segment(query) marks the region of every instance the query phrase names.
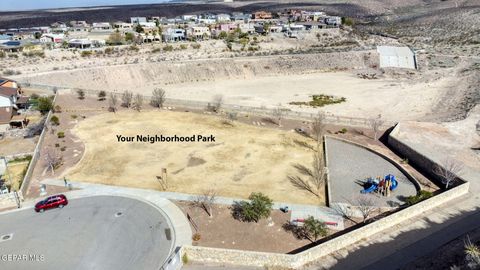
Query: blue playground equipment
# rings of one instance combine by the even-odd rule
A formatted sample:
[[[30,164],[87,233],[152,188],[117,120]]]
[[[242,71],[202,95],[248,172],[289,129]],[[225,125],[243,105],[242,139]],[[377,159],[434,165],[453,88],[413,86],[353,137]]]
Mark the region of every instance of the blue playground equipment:
[[[361,193],[364,194],[373,192],[378,191],[379,188],[384,186],[385,185],[389,182],[389,187],[390,191],[391,191],[395,190],[398,186],[398,181],[396,180],[394,175],[390,174],[388,174],[381,180],[375,179],[371,177],[367,179],[367,182],[366,182],[363,190],[361,190]]]

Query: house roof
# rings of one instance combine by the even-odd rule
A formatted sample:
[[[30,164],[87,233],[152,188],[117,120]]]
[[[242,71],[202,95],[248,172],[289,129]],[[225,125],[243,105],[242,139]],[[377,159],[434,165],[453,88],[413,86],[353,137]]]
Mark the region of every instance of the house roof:
[[[27,104],[29,100],[29,97],[27,96],[22,96],[18,98],[16,103],[19,104]]]
[[[18,89],[17,88],[5,87],[0,86],[0,95],[10,97],[10,96],[17,95],[18,91]]]
[[[11,117],[12,119],[13,112],[13,108],[9,107],[0,107],[0,124],[6,124],[10,123]]]
[[[377,46],[377,52],[378,52],[383,56],[409,56],[413,55],[413,54],[412,50],[408,47],[385,46]]]

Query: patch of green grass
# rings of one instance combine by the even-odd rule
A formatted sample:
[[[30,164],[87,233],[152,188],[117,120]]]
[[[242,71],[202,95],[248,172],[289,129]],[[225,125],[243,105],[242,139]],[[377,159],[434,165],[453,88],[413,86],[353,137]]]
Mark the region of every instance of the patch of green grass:
[[[17,157],[13,159],[8,161],[8,163],[12,163],[23,162],[28,161],[30,162],[32,158],[32,156],[30,155],[28,155],[24,157]]]
[[[346,101],[346,97],[336,97],[329,95],[325,95],[322,94],[318,95],[313,95],[312,97],[312,101],[304,102],[291,102],[288,104],[293,105],[305,105],[313,107],[322,107],[327,105],[341,103]]]

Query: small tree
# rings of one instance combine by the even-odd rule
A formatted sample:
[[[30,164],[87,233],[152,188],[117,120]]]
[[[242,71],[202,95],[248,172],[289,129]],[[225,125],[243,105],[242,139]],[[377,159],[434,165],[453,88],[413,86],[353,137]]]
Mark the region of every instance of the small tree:
[[[213,104],[213,111],[217,113],[218,113],[223,105],[224,101],[224,99],[223,95],[215,95],[212,102]]]
[[[363,223],[365,223],[368,218],[370,218],[373,213],[377,210],[377,204],[373,197],[368,195],[361,195],[357,196],[354,200],[350,202],[352,205],[356,206],[356,208],[361,214],[363,219]]]
[[[380,114],[376,117],[378,118],[370,119],[369,123],[370,127],[374,133],[374,140],[377,140],[378,136],[378,132],[379,133],[381,128],[384,123],[384,122],[382,119],[382,115]]]
[[[133,94],[133,93],[127,90],[126,89],[122,95],[122,106],[127,107],[125,108],[130,108],[132,104]]]
[[[85,94],[84,90],[80,89],[79,89],[76,91],[79,99],[81,100],[85,99]]]
[[[138,111],[141,111],[143,104],[143,96],[139,94],[136,94],[133,102],[133,108]]]
[[[311,241],[313,242],[317,240],[319,236],[325,237],[327,234],[327,229],[325,223],[311,216],[304,221],[304,226],[307,238]]]
[[[98,93],[98,100],[100,101],[104,101],[106,98],[106,92],[102,90]]]
[[[265,195],[259,192],[258,193],[254,192],[249,197],[250,202],[246,201],[236,202],[233,206],[233,213],[234,217],[243,221],[252,222],[250,221],[258,222],[262,218],[266,218],[270,215],[273,205],[273,201]]]
[[[317,115],[314,119],[311,125],[312,133],[312,137],[316,140],[317,144],[321,144],[323,140],[323,136],[325,133],[325,117],[324,113],[320,112],[319,111]]]
[[[443,161],[441,165],[435,165],[433,171],[441,180],[444,185],[447,190],[453,182],[454,183],[457,180],[459,175],[462,173],[463,169],[463,164],[451,158],[448,158]]]
[[[47,167],[47,170],[50,170],[52,173],[52,175],[55,174],[55,170],[59,167],[61,166],[62,158],[62,157],[54,152],[48,151],[47,152],[45,156],[45,159]]]
[[[281,104],[278,104],[278,105],[272,112],[273,117],[276,121],[277,125],[280,127],[282,126],[281,122],[285,115],[285,111],[281,106]]]
[[[328,169],[325,166],[323,155],[318,146],[317,149],[314,153],[314,160],[312,165],[312,169],[308,168],[302,164],[298,164],[294,165],[294,166],[300,174],[304,176],[287,176],[292,185],[297,188],[308,192],[320,198],[323,190]]]
[[[354,216],[354,212],[351,205],[344,203],[335,203],[331,206],[334,211],[345,219],[347,219],[353,222],[353,223],[357,223],[357,221],[353,219]]]
[[[152,93],[152,97],[150,103],[153,107],[160,108],[162,108],[165,101],[165,90],[158,88],[159,89],[154,89]]]
[[[52,98],[48,97],[39,97],[37,100],[37,109],[44,115],[48,113],[53,107],[53,102]]]
[[[200,207],[206,211],[209,216],[209,217],[213,217],[213,214],[212,207],[216,199],[216,193],[213,189],[209,189],[202,194],[197,196],[194,201],[194,204]]]
[[[111,111],[115,113],[117,111],[118,105],[118,99],[116,95],[114,94],[116,93],[110,93],[109,100],[109,111]]]

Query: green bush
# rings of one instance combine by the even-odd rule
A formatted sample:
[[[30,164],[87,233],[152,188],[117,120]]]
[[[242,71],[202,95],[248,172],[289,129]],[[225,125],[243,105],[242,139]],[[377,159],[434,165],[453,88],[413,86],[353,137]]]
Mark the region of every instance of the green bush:
[[[54,115],[50,118],[50,122],[54,125],[58,126],[60,124],[59,122],[59,118],[55,115]]]
[[[57,135],[58,138],[64,138],[65,137],[65,133],[63,132],[58,132]]]
[[[174,50],[172,49],[174,49],[172,45],[167,45],[163,47],[163,50],[169,52]]]
[[[305,220],[304,224],[304,228],[308,238],[311,240],[316,241],[320,236],[325,237],[327,234],[327,229],[325,223],[321,221],[314,218],[314,217],[310,216]]]
[[[259,192],[253,192],[249,197],[250,201],[246,201],[236,202],[233,206],[233,214],[234,218],[244,221],[250,222],[255,221],[253,222],[258,222],[262,218],[266,218],[270,215],[273,205],[273,201],[265,195]]]
[[[101,101],[105,100],[106,98],[106,92],[102,90],[98,93],[98,100]]]
[[[14,163],[28,161],[30,162],[32,158],[32,156],[30,155],[28,155],[24,157],[19,158],[21,157],[17,157],[13,159],[8,161],[8,163]]]
[[[183,264],[188,264],[189,260],[187,255],[185,252],[182,256],[182,260]]]
[[[36,108],[43,114],[45,114],[49,112],[53,107],[53,98],[51,97],[40,97],[33,102],[36,103]]]
[[[180,49],[184,50],[187,49],[187,45],[185,44],[181,44],[180,47]]]
[[[339,132],[338,130],[339,133],[343,134],[347,133],[348,130],[346,128],[342,128]]]
[[[421,190],[416,195],[407,197],[405,201],[406,201],[407,205],[411,206],[419,202],[427,199],[433,196],[433,194],[432,193],[427,191]]]
[[[313,95],[312,97],[312,101],[306,102],[291,102],[288,104],[293,105],[307,105],[313,107],[322,107],[327,105],[341,103],[346,101],[346,97],[336,97],[329,95],[325,95],[322,94],[318,95]]]

